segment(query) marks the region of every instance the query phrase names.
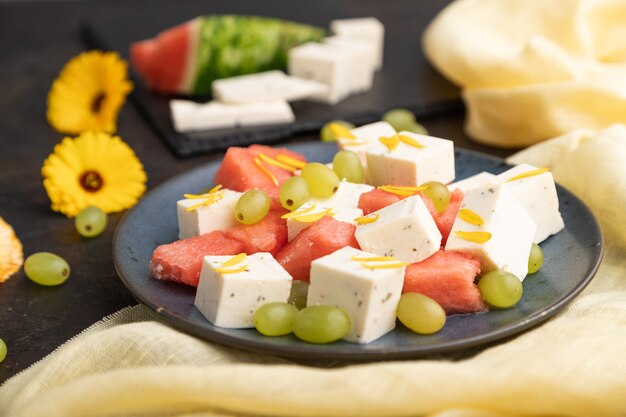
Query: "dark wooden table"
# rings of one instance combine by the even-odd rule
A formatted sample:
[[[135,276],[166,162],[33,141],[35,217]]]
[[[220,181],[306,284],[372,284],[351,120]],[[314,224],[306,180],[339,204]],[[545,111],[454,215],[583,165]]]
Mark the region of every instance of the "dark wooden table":
[[[0,215],[14,227],[24,246],[25,255],[41,251],[49,251],[61,255],[71,264],[71,278],[62,286],[49,288],[35,285],[21,271],[0,286],[0,336],[8,345],[8,356],[0,366],[0,382],[31,365],[98,320],[136,302],[117,277],[113,266],[111,246],[113,233],[122,213],[110,216],[110,225],[102,236],[89,240],[81,238],[74,229],[73,221],[51,211],[40,173],[42,163],[63,136],[48,126],[45,119],[46,99],[51,83],[67,60],[85,49],[80,36],[80,24],[85,19],[101,16],[113,16],[117,13],[140,12],[145,9],[166,11],[168,7],[192,7],[191,0],[177,2],[128,0],[113,1],[0,3]],[[165,180],[200,164],[221,158],[221,154],[206,155],[187,159],[177,159],[144,121],[132,104],[128,102],[121,112],[118,133],[134,149],[144,165],[149,178],[148,187],[152,188]],[[433,135],[454,140],[457,146],[505,156],[511,152],[481,146],[471,142],[463,133],[463,114],[458,113],[422,120]],[[347,1],[347,10],[354,10],[356,15],[363,15],[363,3],[356,0]],[[316,133],[289,139],[293,141],[319,140]],[[433,17],[446,1],[424,0],[432,2]],[[418,48],[420,39],[406,39]],[[211,2],[204,1],[203,6],[209,11]],[[376,7],[367,11],[376,16]],[[395,3],[379,2],[384,6]],[[285,0],[284,5],[294,4]]]

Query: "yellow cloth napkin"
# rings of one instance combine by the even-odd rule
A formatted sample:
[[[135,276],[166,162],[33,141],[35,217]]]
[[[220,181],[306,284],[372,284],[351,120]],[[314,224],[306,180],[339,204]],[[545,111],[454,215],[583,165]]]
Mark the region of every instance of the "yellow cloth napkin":
[[[626,3],[620,0],[459,0],[450,5],[431,23],[423,39],[425,53],[434,66],[453,82],[462,87],[462,95],[468,110],[466,129],[469,135],[481,142],[502,147],[522,147],[579,128],[601,129],[626,120]]]
[[[92,327],[32,367],[8,381],[0,389],[0,415],[15,417],[230,416],[239,415],[302,416],[416,416],[429,415],[441,417],[544,416],[626,416],[626,194],[626,126],[615,126],[597,135],[585,130],[537,145],[515,156],[510,160],[551,166],[557,180],[586,200],[600,219],[606,233],[605,256],[597,275],[588,288],[558,315],[544,324],[504,343],[487,349],[468,359],[435,358],[424,360],[325,367],[304,366],[267,355],[245,352],[209,343],[179,332],[161,323],[158,317],[141,306],[126,309]]]

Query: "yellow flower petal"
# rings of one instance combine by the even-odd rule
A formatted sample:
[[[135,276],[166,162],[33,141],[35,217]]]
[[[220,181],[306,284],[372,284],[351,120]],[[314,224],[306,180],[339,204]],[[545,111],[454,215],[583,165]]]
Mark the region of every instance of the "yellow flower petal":
[[[20,269],[23,263],[23,253],[22,244],[15,234],[13,228],[0,217],[0,282],[4,282]]]

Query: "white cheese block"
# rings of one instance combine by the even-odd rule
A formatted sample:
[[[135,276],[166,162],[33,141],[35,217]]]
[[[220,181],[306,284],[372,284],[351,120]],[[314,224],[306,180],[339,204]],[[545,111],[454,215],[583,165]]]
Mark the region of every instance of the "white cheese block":
[[[179,238],[184,239],[209,233],[216,230],[224,230],[236,226],[238,223],[234,215],[234,209],[236,204],[242,193],[227,189],[222,189],[211,194],[205,199],[182,199],[177,202],[177,213],[179,229]],[[204,202],[208,204],[192,209],[191,208]]]
[[[195,305],[207,320],[216,326],[227,328],[254,328],[253,315],[257,308],[264,304],[271,302],[286,302],[290,294],[292,278],[273,257],[270,253],[258,253],[248,256],[238,264],[222,268],[223,263],[230,260],[233,256],[205,256],[195,298]],[[245,266],[241,272],[231,273],[222,272],[218,269],[236,270]]]
[[[325,94],[328,88],[325,84],[318,82],[290,76],[281,71],[275,70],[255,74],[245,75],[229,78],[217,80],[212,83],[213,97],[217,100],[227,103],[248,103],[278,100],[293,101],[303,99],[316,94]]]
[[[204,104],[183,100],[171,100],[170,105],[173,123],[176,130],[182,132],[255,125],[290,123],[294,121],[295,117],[288,103],[283,100],[278,100],[263,102],[240,104],[225,103],[213,101]]]
[[[374,55],[376,59],[376,68],[381,68],[383,61],[384,39],[384,26],[378,19],[372,17],[368,18],[361,18],[343,19],[331,21],[330,27],[332,32],[337,35],[342,37],[355,38],[363,40],[371,43],[374,50]]]
[[[401,294],[404,279],[405,267],[401,266],[387,269],[369,269],[363,265],[381,264],[386,262],[370,262],[366,263],[354,260],[354,256],[364,258],[377,256],[351,247],[345,247],[331,254],[313,261],[311,265],[310,285],[307,300],[307,306],[320,305],[333,305],[344,308],[351,317],[352,325],[350,332],[344,339],[348,341],[362,344],[372,342],[394,329],[396,322],[396,310]],[[386,261],[388,262],[397,263],[397,261]]]
[[[367,184],[359,184],[346,181],[341,181],[337,190],[333,196],[326,198],[311,197],[309,201],[311,203],[317,203],[322,206],[335,209],[350,208],[357,208],[359,201],[361,195],[374,189],[375,188]]]
[[[348,54],[354,62],[352,69],[351,84],[352,88],[355,92],[366,91],[372,88],[374,80],[374,76],[376,69],[376,62],[375,51],[371,43],[355,38],[351,38],[334,36],[323,39],[323,43],[340,50],[345,54]]]
[[[359,53],[359,62],[362,63],[363,68],[368,68],[373,72],[379,68],[378,61],[377,51],[374,43],[362,38],[343,36],[331,36],[323,39],[323,42],[329,44],[344,48],[348,48],[355,50]]]
[[[469,209],[480,217],[484,223],[479,225],[464,220],[461,215],[457,215],[444,250],[454,250],[476,256],[481,262],[481,269],[483,273],[498,269],[510,272],[522,280],[526,277],[528,270],[528,260],[536,228],[536,224],[528,215],[509,189],[505,186],[488,184],[484,186],[470,190],[465,194],[460,209]],[[460,236],[456,232],[486,232],[492,235],[485,243],[476,243]]]
[[[429,181],[436,181],[447,184],[453,181],[455,176],[454,155],[453,141],[403,131],[398,134],[409,137],[423,144],[422,148],[415,147],[401,142],[395,149],[391,150],[381,142],[365,150],[369,183],[375,186],[385,185],[416,186]]]
[[[293,213],[303,212],[301,216],[293,217],[287,219],[288,241],[292,241],[298,234],[309,227],[314,223],[309,216],[315,215],[321,213],[330,209],[327,215],[328,215],[339,221],[356,225],[355,219],[359,217],[363,216],[363,210],[353,207],[340,207],[334,208],[326,207],[320,204],[308,202],[303,205]],[[314,207],[312,211],[310,207]]]
[[[538,225],[533,239],[535,243],[540,243],[548,237],[558,232],[564,228],[564,223],[559,210],[559,203],[555,183],[552,173],[547,172],[511,181],[508,180],[518,175],[538,169],[537,167],[526,164],[521,164],[495,177],[492,181],[495,184],[502,184],[508,188],[522,206],[533,221]]]
[[[381,137],[387,137],[392,136],[397,133],[393,127],[388,123],[384,121],[381,121],[354,128],[349,131],[355,138],[337,138],[338,146],[340,150],[349,150],[357,153],[366,171],[367,162],[366,158],[365,151],[378,144],[378,139]]]
[[[447,186],[452,191],[458,189],[464,193],[472,189],[477,188],[483,185],[494,178],[495,178],[495,175],[484,171],[459,181],[453,183]]]
[[[439,250],[441,244],[442,236],[421,197],[417,195],[402,200],[368,215],[367,217],[379,217],[373,222],[357,226],[355,237],[362,249],[383,256],[392,256],[406,262],[415,263],[427,258]]]

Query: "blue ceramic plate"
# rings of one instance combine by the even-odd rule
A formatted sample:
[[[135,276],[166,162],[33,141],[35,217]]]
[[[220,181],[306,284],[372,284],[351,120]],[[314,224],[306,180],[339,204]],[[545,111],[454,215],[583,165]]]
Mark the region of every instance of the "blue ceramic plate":
[[[465,349],[497,340],[520,332],[549,318],[581,292],[594,276],[600,261],[603,247],[600,229],[593,215],[582,202],[562,187],[557,187],[565,229],[542,243],[545,259],[544,268],[524,281],[524,296],[515,308],[483,313],[451,316],[442,330],[434,335],[425,336],[412,333],[400,325],[383,337],[367,345],[338,342],[326,345],[309,344],[298,340],[292,335],[280,337],[264,337],[253,329],[239,330],[218,328],[210,324],[194,306],[195,289],[184,285],[157,281],[149,276],[148,262],[154,249],[159,245],[177,240],[177,219],[175,203],[185,193],[197,193],[209,187],[219,165],[217,161],[199,167],[170,180],[148,193],[137,206],[127,213],[117,228],[113,246],[115,266],[123,282],[138,300],[153,310],[173,326],[205,339],[226,345],[302,359],[378,360],[417,357]],[[501,159],[463,150],[456,150],[456,178],[462,179],[482,171],[498,173],[509,168]],[[336,150],[334,144],[305,143],[291,146],[294,151],[303,153],[311,161],[330,162]]]

